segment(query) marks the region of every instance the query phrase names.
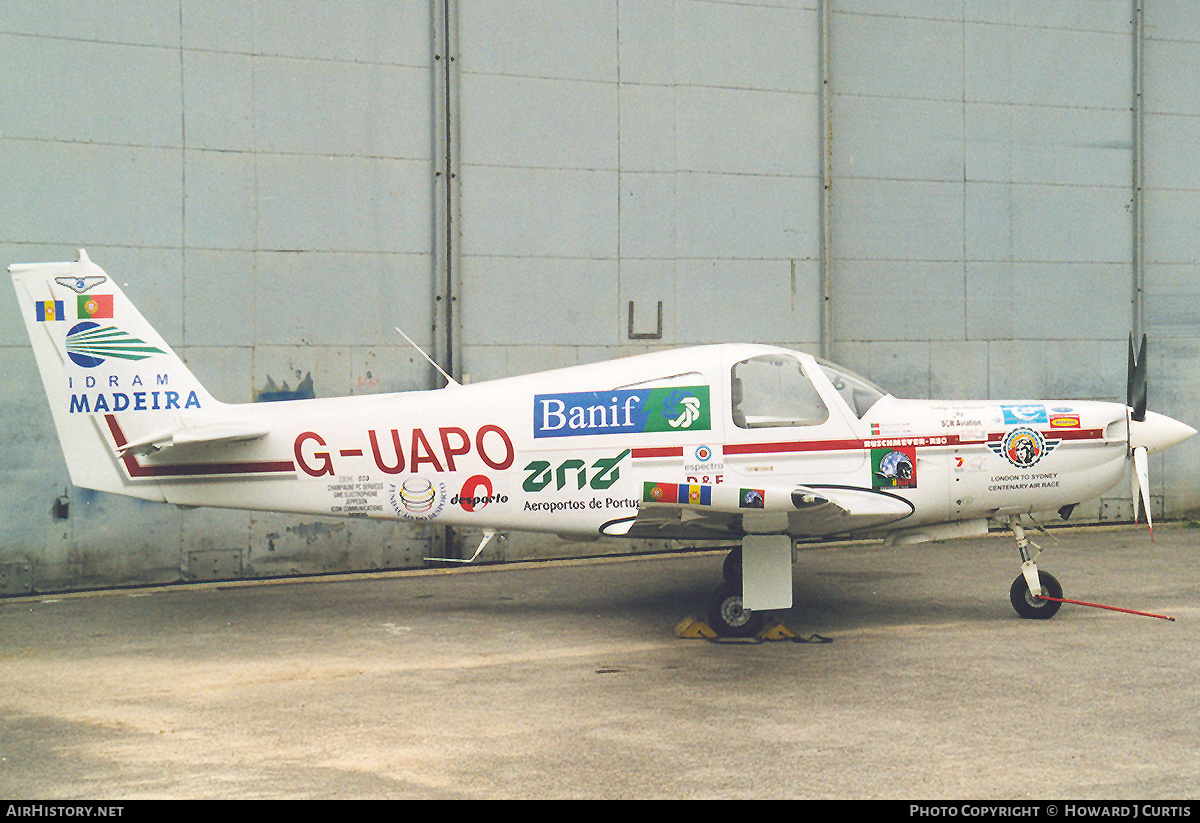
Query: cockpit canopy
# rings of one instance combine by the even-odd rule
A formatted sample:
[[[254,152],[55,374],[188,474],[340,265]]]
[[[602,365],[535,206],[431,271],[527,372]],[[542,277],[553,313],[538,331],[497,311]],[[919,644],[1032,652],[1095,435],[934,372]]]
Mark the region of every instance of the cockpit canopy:
[[[731,399],[733,422],[741,428],[787,427],[820,425],[829,418],[829,409],[806,372],[800,359],[784,353],[771,353],[748,358],[733,364],[731,376]],[[861,419],[886,392],[860,377],[826,362],[817,360],[817,365],[854,414]]]
[[[862,419],[873,405],[889,393],[862,377],[840,367],[817,358],[817,363],[834,388],[858,418]]]

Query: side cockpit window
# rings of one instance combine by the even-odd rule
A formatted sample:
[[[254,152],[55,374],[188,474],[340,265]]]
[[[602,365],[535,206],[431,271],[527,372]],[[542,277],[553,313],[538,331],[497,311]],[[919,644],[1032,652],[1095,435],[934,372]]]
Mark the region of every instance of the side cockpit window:
[[[750,358],[733,365],[731,377],[731,393],[732,415],[734,423],[741,428],[754,428],[819,425],[829,419],[828,409],[804,371],[799,360],[789,356],[772,354]]]

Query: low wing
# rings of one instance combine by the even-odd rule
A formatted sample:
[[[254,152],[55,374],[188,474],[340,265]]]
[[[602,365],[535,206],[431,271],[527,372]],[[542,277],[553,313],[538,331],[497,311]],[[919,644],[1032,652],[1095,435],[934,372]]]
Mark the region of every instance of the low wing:
[[[785,534],[797,538],[824,536],[864,531],[899,521],[911,515],[915,509],[908,500],[884,491],[854,487],[820,485],[759,488],[739,488],[735,486],[704,486],[645,482],[641,506],[635,517],[611,521],[602,528],[603,534],[638,538],[707,539],[740,538],[747,534]]]

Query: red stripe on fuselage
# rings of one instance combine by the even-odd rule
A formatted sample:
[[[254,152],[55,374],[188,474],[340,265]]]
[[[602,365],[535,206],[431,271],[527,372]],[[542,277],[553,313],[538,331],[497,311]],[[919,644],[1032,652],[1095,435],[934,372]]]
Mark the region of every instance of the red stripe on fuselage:
[[[975,445],[1001,441],[1007,432],[988,433],[987,439],[967,439],[955,434],[920,436],[876,437],[861,439],[820,440],[806,441],[783,441],[764,443],[728,443],[721,446],[724,455],[744,455],[863,450],[870,448],[916,447],[921,448]],[[1103,438],[1103,429],[1054,429],[1041,432],[1044,437],[1055,440],[1097,440]],[[646,447],[632,449],[633,458],[683,457],[683,447]]]
[[[683,447],[652,447],[650,448],[635,448],[631,449],[631,454],[634,459],[645,458],[677,457],[683,457]]]

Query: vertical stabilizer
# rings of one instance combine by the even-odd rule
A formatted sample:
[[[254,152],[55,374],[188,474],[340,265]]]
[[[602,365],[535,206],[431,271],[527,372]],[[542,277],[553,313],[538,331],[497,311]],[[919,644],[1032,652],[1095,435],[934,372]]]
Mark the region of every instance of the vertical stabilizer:
[[[73,485],[157,500],[165,499],[156,482],[130,477],[121,460],[121,450],[126,444],[154,437],[157,432],[173,431],[203,418],[219,406],[111,278],[80,249],[78,262],[15,264],[9,268]]]

